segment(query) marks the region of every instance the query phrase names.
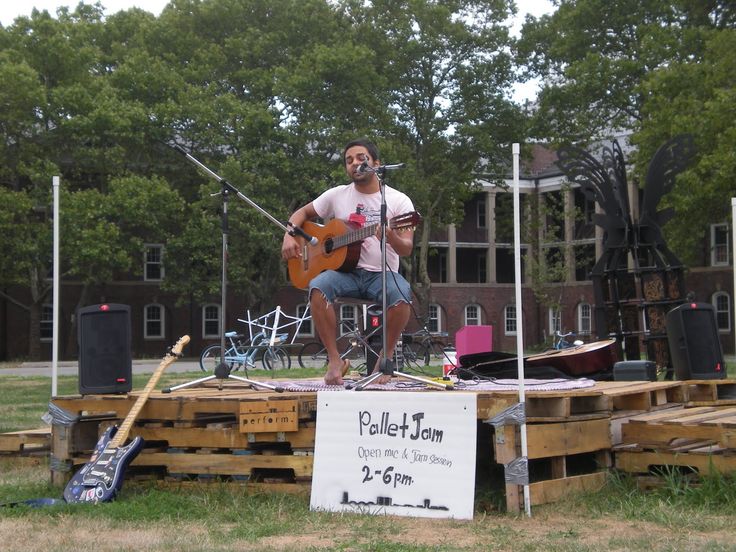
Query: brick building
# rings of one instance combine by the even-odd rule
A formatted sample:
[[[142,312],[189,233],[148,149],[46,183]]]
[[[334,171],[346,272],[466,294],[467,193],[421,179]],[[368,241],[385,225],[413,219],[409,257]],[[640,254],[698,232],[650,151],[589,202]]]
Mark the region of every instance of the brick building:
[[[595,340],[593,287],[589,275],[590,269],[601,253],[602,231],[591,222],[596,206],[574,187],[570,187],[555,163],[554,152],[534,145],[532,161],[522,171],[520,186],[523,228],[522,249],[526,256],[522,262],[522,306],[525,345],[543,347],[556,330],[574,331],[586,340]],[[515,302],[511,179],[504,188],[482,181],[477,193],[466,203],[463,223],[438,230],[431,237],[430,275],[432,282],[429,329],[434,332],[447,332],[449,342],[463,325],[492,325],[494,350],[514,351],[519,309]],[[144,256],[144,277],[137,281],[114,281],[92,291],[89,303],[120,303],[131,306],[133,357],[160,357],[164,349],[184,334],[192,336],[187,356],[196,356],[206,344],[218,342],[220,297],[212,297],[209,303],[177,306],[174,297],[161,291],[165,244],[148,244]],[[697,301],[711,303],[716,307],[719,334],[724,352],[734,354],[733,261],[728,223],[713,220],[708,245],[711,254],[705,266],[689,267],[684,284]],[[0,298],[0,358],[21,358],[27,354],[29,335],[28,313],[11,302]],[[60,358],[76,358],[76,336],[69,333],[81,286],[67,280],[62,284],[60,322]],[[564,272],[548,278],[542,288],[555,300],[552,306],[539,301],[533,290],[533,266],[526,259],[561,258]],[[304,311],[307,294],[286,284],[273,299],[273,305],[294,316]],[[226,328],[245,332],[247,328],[236,320],[245,317],[249,306],[233,293],[228,294]],[[40,325],[43,358],[50,358],[52,308],[49,303],[42,309]],[[304,325],[298,340],[305,341],[314,337],[310,323]],[[356,309],[348,305],[341,307],[340,317],[356,318]],[[633,210],[637,208],[637,190],[628,190]],[[540,211],[539,205],[559,205],[558,211]],[[409,331],[418,328],[418,321],[410,321]]]

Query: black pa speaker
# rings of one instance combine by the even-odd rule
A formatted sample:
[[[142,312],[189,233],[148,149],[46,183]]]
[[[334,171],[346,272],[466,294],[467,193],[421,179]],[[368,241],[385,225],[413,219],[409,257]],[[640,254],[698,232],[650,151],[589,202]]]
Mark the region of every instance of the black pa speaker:
[[[721,379],[726,377],[726,372],[721,345],[718,333],[714,306],[707,303],[685,303],[668,312],[666,318],[666,326],[671,359],[677,379],[681,380],[698,379]]]
[[[78,350],[79,390],[80,394],[126,393],[132,389],[132,371],[130,306],[118,304],[99,304],[81,308],[77,310],[78,340]]]

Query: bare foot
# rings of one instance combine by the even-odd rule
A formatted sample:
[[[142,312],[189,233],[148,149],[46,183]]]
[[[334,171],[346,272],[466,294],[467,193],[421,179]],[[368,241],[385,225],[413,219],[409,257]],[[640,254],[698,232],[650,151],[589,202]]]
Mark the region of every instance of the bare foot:
[[[380,385],[384,385],[390,382],[392,376],[388,374],[383,374],[375,379],[372,383],[378,384]],[[381,368],[382,356],[379,356],[378,360],[373,370],[372,374],[379,372]]]
[[[382,374],[382,375],[375,379],[372,383],[378,384],[380,385],[384,385],[390,382],[392,376],[386,374]]]
[[[341,360],[335,364],[332,363],[328,364],[328,369],[324,377],[324,380],[327,385],[343,385],[343,377],[349,368],[349,362]]]

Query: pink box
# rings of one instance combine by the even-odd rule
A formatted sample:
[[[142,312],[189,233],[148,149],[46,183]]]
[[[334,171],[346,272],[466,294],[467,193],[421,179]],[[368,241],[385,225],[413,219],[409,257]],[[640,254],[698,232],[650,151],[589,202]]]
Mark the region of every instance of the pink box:
[[[473,326],[464,326],[455,333],[455,345],[458,360],[463,355],[475,353],[488,352],[492,351],[492,325],[477,325]]]

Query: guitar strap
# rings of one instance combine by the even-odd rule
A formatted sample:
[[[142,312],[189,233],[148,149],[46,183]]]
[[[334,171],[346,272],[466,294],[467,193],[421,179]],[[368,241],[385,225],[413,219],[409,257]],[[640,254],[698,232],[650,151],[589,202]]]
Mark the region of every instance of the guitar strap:
[[[19,501],[4,503],[0,504],[0,508],[7,507],[11,508],[21,506],[26,506],[34,508],[52,506],[64,505],[69,504],[64,499],[46,498],[37,498],[33,499],[30,499]]]

